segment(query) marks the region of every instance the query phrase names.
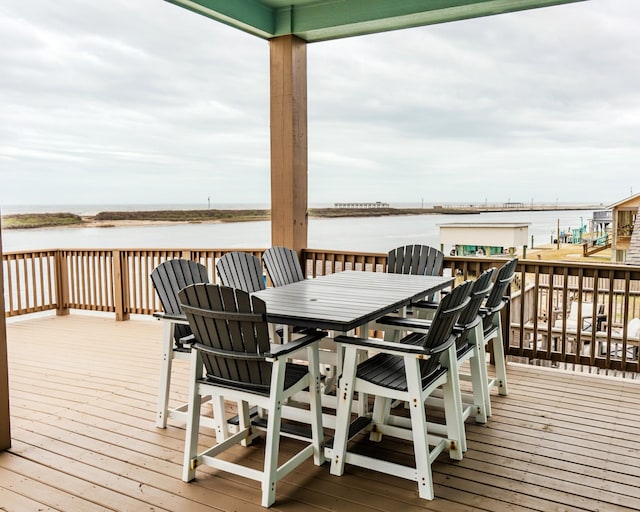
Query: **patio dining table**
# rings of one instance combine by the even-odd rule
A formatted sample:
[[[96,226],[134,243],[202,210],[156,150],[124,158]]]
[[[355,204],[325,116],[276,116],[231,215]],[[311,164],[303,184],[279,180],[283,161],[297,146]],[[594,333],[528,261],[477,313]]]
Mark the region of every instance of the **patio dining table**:
[[[409,305],[414,301],[435,293],[452,285],[453,277],[413,275],[348,270],[301,281],[289,285],[257,291],[253,295],[265,301],[268,322],[296,327],[312,327],[340,333],[346,333],[361,326],[363,332],[367,332],[367,324],[385,315]]]

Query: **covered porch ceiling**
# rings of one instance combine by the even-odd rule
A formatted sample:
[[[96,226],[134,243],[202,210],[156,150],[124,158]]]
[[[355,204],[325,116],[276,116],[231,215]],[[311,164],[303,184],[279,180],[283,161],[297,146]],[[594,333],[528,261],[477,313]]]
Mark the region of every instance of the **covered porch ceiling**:
[[[309,43],[441,23],[576,2],[583,0],[365,0],[166,0],[178,5],[254,35],[266,39],[288,35],[293,35]]]

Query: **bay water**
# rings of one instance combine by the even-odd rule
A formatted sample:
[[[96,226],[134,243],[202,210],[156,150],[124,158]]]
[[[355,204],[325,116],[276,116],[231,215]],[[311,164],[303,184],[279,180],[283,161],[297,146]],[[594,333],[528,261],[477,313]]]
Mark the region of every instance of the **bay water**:
[[[510,211],[473,214],[435,214],[388,216],[379,217],[309,218],[308,247],[314,249],[384,253],[394,247],[418,243],[439,247],[439,225],[449,223],[483,223],[492,222],[529,224],[529,247],[538,245],[549,244],[556,236],[559,224],[561,230],[588,226],[594,212],[590,210],[551,210],[519,212]],[[3,252],[63,248],[71,249],[122,248],[189,248],[198,249],[221,248],[265,248],[271,245],[270,221],[214,223],[191,223],[84,228],[80,227],[2,230]],[[103,206],[74,207],[75,212],[88,215],[109,209]],[[63,209],[49,207],[48,211],[72,211],[71,207]],[[3,208],[3,213],[10,213],[7,209]]]

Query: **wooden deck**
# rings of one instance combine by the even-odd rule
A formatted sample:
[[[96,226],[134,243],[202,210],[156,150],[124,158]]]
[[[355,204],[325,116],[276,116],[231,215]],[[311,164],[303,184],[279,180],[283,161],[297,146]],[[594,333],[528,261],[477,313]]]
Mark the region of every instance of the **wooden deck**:
[[[99,510],[136,511],[262,511],[258,483],[205,468],[200,471],[198,480],[190,485],[180,481],[184,426],[173,422],[165,431],[154,427],[155,401],[159,367],[160,324],[151,320],[114,321],[112,316],[101,317],[76,314],[8,322],[9,372],[13,447],[0,455],[0,509],[21,511],[42,510],[88,511]],[[433,467],[436,499],[430,502],[418,498],[416,483],[349,466],[343,477],[330,476],[327,464],[317,468],[309,461],[279,484],[274,510],[293,511],[433,510],[438,511],[563,511],[567,510],[616,511],[640,509],[640,382],[509,364],[509,397],[493,396],[494,414],[486,425],[468,424],[469,449],[462,461],[453,462],[443,455]],[[391,458],[411,456],[409,444],[382,441]],[[181,365],[172,397],[175,401],[185,398],[186,367]],[[257,465],[261,462],[259,446],[233,451],[231,457],[249,457]],[[292,449],[294,441],[285,441],[285,450]]]

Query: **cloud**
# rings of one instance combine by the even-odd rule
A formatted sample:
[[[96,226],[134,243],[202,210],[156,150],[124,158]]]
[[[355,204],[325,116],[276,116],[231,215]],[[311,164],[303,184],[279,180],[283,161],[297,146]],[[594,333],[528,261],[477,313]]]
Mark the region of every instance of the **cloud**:
[[[349,200],[402,202],[517,201],[560,201],[611,202],[627,195],[630,186],[638,187],[640,116],[640,3],[635,0],[600,0],[308,45],[309,168],[310,204]],[[269,202],[269,48],[266,42],[166,2],[152,0],[89,2],[68,0],[56,4],[42,0],[4,0],[0,6],[0,171],[3,183],[0,203],[199,203],[209,194],[231,203]]]

